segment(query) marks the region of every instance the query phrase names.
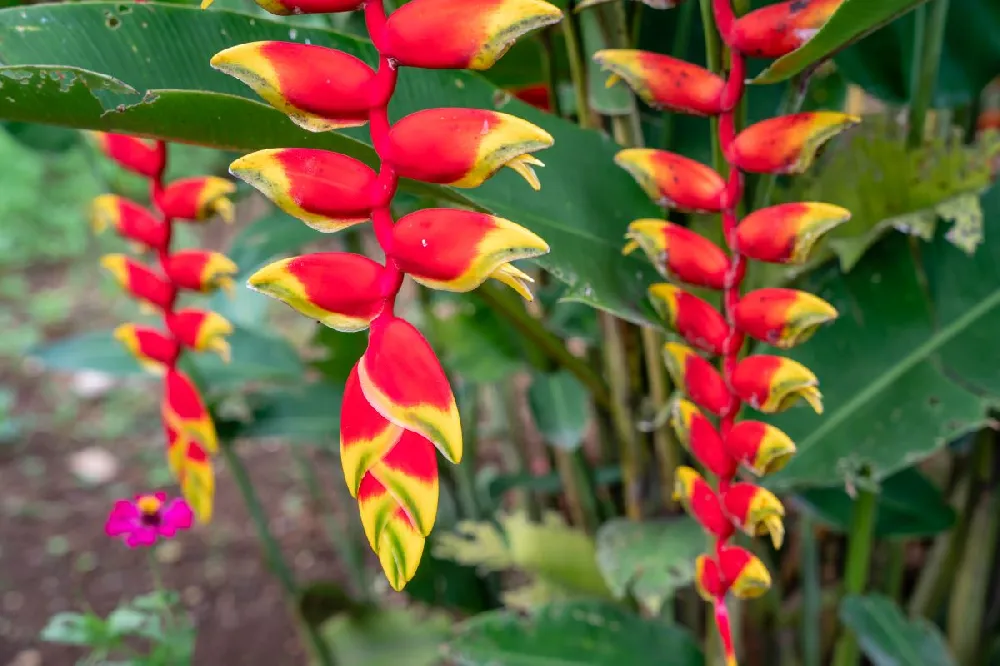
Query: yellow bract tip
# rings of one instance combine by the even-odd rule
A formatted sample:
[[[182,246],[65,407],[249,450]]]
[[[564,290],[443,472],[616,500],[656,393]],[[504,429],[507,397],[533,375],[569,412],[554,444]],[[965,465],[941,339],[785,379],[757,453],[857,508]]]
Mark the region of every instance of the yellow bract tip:
[[[202,0],[200,7],[202,9],[206,9],[212,4],[214,0]]]
[[[538,177],[530,165],[540,166],[544,166],[541,161],[529,155],[527,156],[520,156],[512,160],[505,165],[523,177],[528,183],[532,189],[536,191],[540,190],[541,185]]]

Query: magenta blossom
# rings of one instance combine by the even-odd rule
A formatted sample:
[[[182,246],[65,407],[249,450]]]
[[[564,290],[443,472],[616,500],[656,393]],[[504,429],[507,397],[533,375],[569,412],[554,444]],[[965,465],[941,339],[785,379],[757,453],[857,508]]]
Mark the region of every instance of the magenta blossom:
[[[127,546],[131,548],[153,546],[159,537],[172,538],[178,530],[185,530],[191,527],[193,520],[192,510],[184,499],[177,498],[167,501],[167,495],[163,491],[153,494],[137,495],[134,501],[117,500],[107,520],[105,527],[106,534],[113,537],[122,536]]]

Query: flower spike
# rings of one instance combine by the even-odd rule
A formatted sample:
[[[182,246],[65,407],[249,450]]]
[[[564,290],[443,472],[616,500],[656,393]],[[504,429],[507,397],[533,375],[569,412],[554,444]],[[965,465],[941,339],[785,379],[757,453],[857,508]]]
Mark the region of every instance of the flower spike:
[[[265,41],[238,45],[217,53],[211,60],[211,66],[244,82],[266,101],[304,129],[315,132],[359,126],[367,122],[375,74],[371,68],[359,59],[346,53],[325,47],[287,42]]]
[[[552,146],[554,140],[546,131],[524,120],[504,113],[477,109],[442,108],[419,111],[403,118],[392,127],[389,136],[391,143],[390,161],[402,177],[463,188],[477,187],[503,167],[508,167],[523,177],[534,190],[540,189],[540,182],[531,167],[544,165],[530,153]]]
[[[609,87],[622,78],[650,107],[704,116],[718,115],[722,110],[723,79],[703,68],[669,56],[644,51],[627,49],[609,49],[596,52],[592,58],[603,68],[613,73],[608,80]]]
[[[537,29],[560,22],[563,13],[556,7],[541,0],[474,0],[456,3],[452,0],[412,0],[390,15],[381,35],[374,35],[384,56],[396,60],[400,65],[432,69],[460,69],[487,70],[502,57],[517,39]]]
[[[419,283],[429,287],[451,291],[464,292],[474,289],[490,278],[506,283],[527,300],[533,297],[524,283],[532,279],[510,265],[510,261],[538,256],[549,251],[548,245],[537,235],[510,221],[490,215],[468,211],[444,209],[424,209],[401,218],[394,228],[390,252],[398,267]]]
[[[767,591],[771,578],[763,563],[746,550],[728,544],[734,524],[751,536],[769,534],[775,547],[782,546],[784,508],[772,492],[735,480],[739,465],[760,476],[781,469],[795,452],[795,443],[780,429],[760,421],[738,420],[744,403],[767,414],[782,411],[801,399],[819,412],[823,409],[816,376],[797,361],[763,354],[740,359],[748,336],[784,350],[807,340],[819,326],[838,316],[832,305],[814,296],[791,289],[768,288],[742,293],[749,260],[802,265],[822,235],[851,218],[848,210],[825,203],[787,203],[755,211],[740,221],[746,173],[795,174],[808,168],[827,139],[858,122],[854,116],[824,110],[768,119],[742,129],[737,110],[746,92],[747,56],[781,57],[810,40],[844,0],[784,0],[737,17],[731,0],[706,1],[729,60],[724,78],[667,56],[630,50],[605,50],[594,55],[599,65],[627,82],[649,105],[687,114],[716,116],[717,140],[727,167],[718,171],[682,156],[659,150],[628,148],[614,158],[658,205],[699,213],[718,213],[726,252],[692,230],[658,220],[641,220],[630,224],[625,253],[641,247],[664,275],[689,284],[721,291],[721,313],[703,300],[672,284],[654,284],[648,291],[653,306],[692,347],[721,357],[718,370],[691,347],[671,342],[664,345],[664,360],[676,387],[689,399],[673,398],[670,421],[681,443],[718,479],[715,487],[690,468],[677,469],[677,495],[714,540],[710,553],[697,558],[695,582],[699,593],[712,607],[727,666],[737,666],[727,596],[751,600]],[[577,8],[597,4],[603,0],[584,0]],[[701,410],[719,417],[717,426]]]
[[[232,223],[234,219],[234,207],[228,196],[236,192],[236,185],[229,180],[209,176],[178,179],[166,186],[157,203],[167,217],[192,221],[204,221],[218,214],[225,222]]]
[[[384,270],[382,265],[361,255],[342,253],[315,253],[274,262],[260,269],[249,278],[248,286],[283,301],[303,314],[337,330],[348,332],[364,330],[384,310],[385,294],[381,280]]]
[[[260,191],[285,212],[321,232],[335,232],[367,220],[371,217],[373,202],[369,193],[376,183],[376,173],[363,163],[340,154],[316,149],[290,148],[262,150],[239,158],[230,165],[230,172]]]
[[[851,213],[846,209],[829,204],[817,203],[789,203],[759,210],[745,217],[736,229],[736,247],[744,254],[758,261],[787,264],[801,264],[806,261],[814,245],[823,235],[851,218]]]
[[[214,424],[197,388],[191,380],[182,372],[168,368],[164,381],[164,397],[162,407],[165,422],[180,434],[197,442],[209,453],[216,453],[218,449],[217,438]]]

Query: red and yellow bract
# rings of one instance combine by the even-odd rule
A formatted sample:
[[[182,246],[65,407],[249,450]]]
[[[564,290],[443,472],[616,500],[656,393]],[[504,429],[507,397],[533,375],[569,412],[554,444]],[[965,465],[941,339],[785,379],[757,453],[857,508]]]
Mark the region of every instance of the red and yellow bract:
[[[762,289],[743,295],[741,288],[748,260],[801,265],[820,236],[851,217],[849,211],[824,203],[790,203],[755,211],[739,222],[736,210],[743,197],[744,173],[793,174],[806,170],[825,141],[858,121],[854,117],[838,112],[807,112],[768,119],[737,132],[736,109],[745,92],[746,56],[780,57],[803,45],[822,25],[844,0],[797,0],[778,3],[736,18],[730,0],[712,0],[713,15],[731,60],[725,77],[665,56],[630,50],[606,50],[594,55],[599,64],[630,85],[648,104],[678,112],[719,117],[719,144],[728,167],[727,176],[697,162],[666,151],[632,148],[619,152],[616,160],[658,204],[685,211],[721,213],[723,237],[729,254],[692,231],[662,220],[638,220],[628,227],[626,252],[641,247],[664,275],[684,283],[721,290],[723,312],[674,285],[653,285],[649,294],[657,311],[691,346],[669,341],[663,354],[676,387],[690,398],[674,400],[671,422],[680,440],[715,479],[714,485],[688,466],[677,469],[676,495],[716,542],[712,553],[698,557],[695,580],[700,594],[713,605],[727,665],[737,665],[725,597],[751,598],[765,593],[771,578],[763,564],[748,551],[727,544],[736,527],[752,536],[768,534],[777,548],[784,538],[782,503],[770,492],[750,483],[734,481],[739,465],[760,476],[781,469],[795,452],[795,444],[778,428],[758,421],[736,421],[743,404],[766,413],[782,411],[802,400],[821,413],[822,404],[816,376],[801,364],[781,356],[757,355],[739,359],[747,336],[785,350],[808,339],[820,325],[836,318],[836,309],[818,297],[790,289]],[[719,370],[693,348],[721,357]],[[718,417],[717,426],[701,410]]]
[[[163,176],[167,158],[167,144],[118,134],[92,133],[102,151],[123,167],[149,179],[152,210],[121,196],[106,194],[96,198],[92,207],[92,225],[97,232],[111,226],[122,237],[157,256],[155,268],[122,254],[105,255],[101,263],[130,295],[161,313],[166,330],[129,323],[117,328],[114,335],[146,369],[164,376],[161,407],[168,464],[193,512],[202,523],[210,520],[213,511],[214,477],[210,456],[218,447],[214,424],[195,384],[176,367],[182,350],[213,351],[228,361],[230,352],[225,336],[232,332],[232,325],[218,313],[191,308],[176,309],[177,299],[182,289],[206,293],[220,287],[229,288],[237,266],[222,254],[195,249],[171,252],[173,221],[202,222],[216,215],[232,222],[233,205],[227,196],[235,191],[234,183],[217,177],[182,178],[165,184]]]
[[[536,235],[511,221],[482,213],[442,209],[420,210],[394,222],[390,207],[400,177],[463,188],[477,187],[503,167],[511,168],[536,189],[541,185],[533,168],[543,165],[532,153],[553,144],[548,132],[519,118],[492,110],[451,108],[422,109],[390,124],[387,105],[395,90],[398,67],[487,69],[523,34],[561,19],[561,11],[542,0],[413,0],[387,17],[381,0],[257,0],[263,8],[277,14],[339,12],[363,8],[367,27],[379,56],[375,64],[332,49],[277,41],[238,45],[215,55],[211,65],[244,81],[264,99],[307,130],[316,131],[366,124],[380,162],[377,172],[350,157],[317,149],[271,148],[242,157],[231,164],[231,172],[265,194],[281,208],[321,232],[335,232],[372,219],[375,236],[385,255],[385,265],[352,253],[319,253],[284,259],[264,267],[250,278],[250,286],[281,300],[325,325],[344,331],[370,329],[368,347],[348,378],[341,409],[341,456],[346,483],[358,503],[365,532],[393,589],[400,590],[414,576],[436,516],[438,497],[437,451],[452,464],[462,460],[461,426],[454,394],[433,350],[418,330],[395,314],[395,301],[405,274],[427,287],[462,292],[472,290],[492,277],[530,299],[530,277],[510,262],[547,253],[548,245]]]

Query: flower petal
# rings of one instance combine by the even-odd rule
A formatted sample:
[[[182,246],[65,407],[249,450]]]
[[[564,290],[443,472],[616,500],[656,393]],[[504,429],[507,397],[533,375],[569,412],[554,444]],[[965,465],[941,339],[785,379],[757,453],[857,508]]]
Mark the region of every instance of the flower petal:
[[[375,73],[367,64],[352,55],[325,47],[290,42],[262,41],[237,45],[216,54],[211,60],[212,67],[243,81],[261,97],[304,129],[315,132],[358,126],[366,124],[371,103],[370,96]]]
[[[126,323],[116,328],[113,335],[137,360],[143,368],[156,374],[162,374],[166,366],[172,365],[176,359],[179,351],[177,342],[163,334],[155,328],[130,323]]]
[[[681,113],[706,116],[714,116],[722,113],[721,97],[725,82],[722,78],[701,67],[673,57],[645,51],[628,49],[609,49],[596,52],[592,58],[603,68],[613,73],[608,83],[613,83],[616,78],[621,78],[651,107]]]
[[[95,232],[99,233],[108,227],[113,227],[121,237],[140,243],[152,249],[163,247],[167,239],[167,226],[148,209],[126,198],[111,194],[105,194],[94,198],[91,207],[91,223]]]
[[[720,373],[706,360],[689,347],[678,343],[668,342],[662,347],[665,363],[675,385],[686,393],[694,403],[714,414],[720,416],[728,413],[732,408],[733,400]]]
[[[505,165],[522,175],[535,190],[541,187],[531,167],[542,163],[529,154],[553,145],[553,138],[542,129],[515,116],[487,110],[458,108],[439,108],[419,111],[405,117],[391,127],[391,150],[387,158],[401,176],[424,182],[449,185],[462,188],[478,187]]]
[[[814,244],[827,232],[850,219],[852,214],[846,208],[822,203],[789,203],[758,210],[745,217],[737,228],[736,245],[740,253],[759,261],[788,264],[801,264],[805,262]]]
[[[821,325],[834,320],[839,314],[829,303],[807,292],[781,288],[766,288],[751,292],[742,297],[735,310],[736,326],[752,337],[782,349],[790,348],[809,339]]]
[[[711,534],[720,539],[727,539],[734,533],[734,526],[723,510],[722,504],[712,487],[691,467],[681,466],[676,469],[674,499],[682,503],[689,514],[693,517]]]
[[[398,505],[389,491],[372,474],[366,474],[359,489],[358,498],[362,523],[371,546],[378,555],[383,570],[393,590],[400,591],[415,574],[424,548],[425,539],[415,527],[403,508]]]
[[[127,135],[101,132],[89,132],[90,136],[95,140],[100,150],[107,156],[124,168],[147,178],[156,178],[161,174],[165,166],[166,154],[164,143],[139,138]]]
[[[384,286],[381,279],[385,269],[382,265],[361,255],[333,252],[308,254],[278,261],[261,268],[249,278],[248,286],[282,301],[307,316],[337,330],[348,332],[364,330],[384,309]]]
[[[860,122],[858,117],[838,112],[827,111],[805,112],[768,119],[757,123],[740,132],[730,148],[728,157],[729,161],[743,171],[755,173],[796,174],[806,171],[811,165],[819,148],[829,139]]]
[[[769,573],[761,561],[748,551],[742,548],[732,546],[722,550],[719,555],[719,568],[727,585],[736,597],[743,599],[750,599],[760,597],[770,588],[771,578]]]
[[[845,0],[786,0],[751,12],[737,19],[731,33],[726,40],[729,45],[749,56],[765,58],[779,58],[799,48],[812,38]]]
[[[735,424],[726,438],[724,443],[729,454],[759,476],[776,472],[783,468],[795,453],[796,449],[794,442],[782,431],[770,424],[751,420],[744,420]]]
[[[209,219],[218,214],[225,222],[234,222],[234,205],[227,197],[236,192],[236,185],[229,180],[217,177],[208,176],[178,179],[168,184],[157,199],[157,204],[167,217],[192,221],[201,221]]]
[[[179,287],[190,290],[208,293],[220,288],[230,292],[234,286],[232,278],[238,271],[236,264],[222,253],[198,249],[179,250],[170,255],[166,261],[165,270],[171,281]]]
[[[160,309],[167,309],[173,301],[175,293],[174,287],[148,267],[122,254],[109,254],[102,257],[101,265],[113,275],[120,286],[141,301]]]
[[[166,374],[164,384],[164,397],[162,407],[164,421],[178,433],[202,445],[207,452],[214,454],[218,449],[217,438],[214,424],[196,386],[186,375],[179,371],[170,368]]]
[[[401,65],[429,69],[461,69],[488,70],[519,38],[536,29],[559,22],[563,13],[556,7],[541,0],[474,0],[457,3],[452,0],[412,0],[390,15],[378,42],[383,54],[398,61]]]
[[[630,223],[626,236],[630,241],[623,250],[626,254],[638,247],[642,248],[656,268],[666,277],[673,277],[689,284],[719,290],[726,289],[730,264],[725,253],[711,241],[688,229],[666,221],[651,219],[641,219]]]
[[[105,533],[109,536],[117,536],[131,532],[140,518],[140,514],[134,503],[127,500],[117,500],[114,505],[105,525]]]
[[[711,556],[705,555],[700,555],[696,558],[695,567],[696,571],[695,578],[695,585],[698,593],[705,601],[710,603],[726,595],[728,587],[724,581],[719,566]]]
[[[158,534],[156,527],[145,526],[140,524],[131,531],[126,538],[125,543],[130,548],[149,547],[156,543]]]
[[[649,289],[649,296],[654,308],[683,338],[695,347],[712,354],[719,355],[723,354],[730,335],[729,327],[721,314],[712,306],[705,301],[682,289],[670,284],[662,283],[652,285]]]
[[[716,171],[694,160],[662,150],[633,148],[620,151],[615,158],[616,164],[628,171],[653,201],[659,206],[690,212],[718,212],[724,208],[725,181]]]
[[[392,244],[389,252],[399,268],[419,283],[432,288],[458,292],[466,292],[476,288],[511,261],[538,256],[549,251],[548,245],[534,233],[505,219],[477,212],[451,209],[424,209],[405,216],[393,228]]]
[[[367,400],[383,417],[404,428],[418,433],[429,439],[450,462],[458,463],[462,456],[462,434],[456,402],[447,378],[432,348],[414,327],[402,319],[395,318],[380,322],[371,330],[368,348],[357,367],[362,389]]]
[[[191,528],[193,522],[194,514],[186,501],[179,498],[175,498],[168,501],[164,506],[161,513],[161,530],[169,531],[171,535],[179,530],[185,530]]]
[[[682,398],[674,402],[671,415],[671,424],[679,440],[706,469],[720,478],[730,478],[735,474],[737,463],[724,446],[723,441],[717,430],[693,403]]]
[[[732,377],[732,387],[740,399],[761,412],[772,413],[784,411],[801,399],[806,401],[817,413],[823,413],[822,400],[816,376],[807,368],[798,362],[783,357],[764,355],[756,355],[744,359],[737,365]]]
[[[370,219],[372,203],[369,191],[374,185],[377,177],[374,171],[364,164],[352,158],[330,151],[300,148],[262,150],[239,158],[230,165],[230,172],[260,191],[285,212],[301,220],[312,228],[325,233],[335,232]]]
[[[742,530],[750,536],[770,535],[774,547],[779,550],[784,540],[784,526],[782,520],[785,514],[785,510],[781,502],[774,494],[767,490],[748,483],[739,482],[731,485],[726,491],[723,497],[724,508],[739,524]]]
[[[219,354],[224,361],[228,362],[230,355],[230,347],[224,336],[231,334],[233,330],[232,324],[222,316],[214,312],[190,308],[175,311],[167,315],[166,324],[171,333],[178,342],[197,351],[213,351]]]
[[[345,386],[341,404],[340,431],[340,443],[341,461],[346,483],[353,498],[357,496],[363,477],[377,461],[381,460],[399,441],[403,433],[403,428],[392,423],[380,415],[368,402],[361,388],[356,364],[352,369]]]

